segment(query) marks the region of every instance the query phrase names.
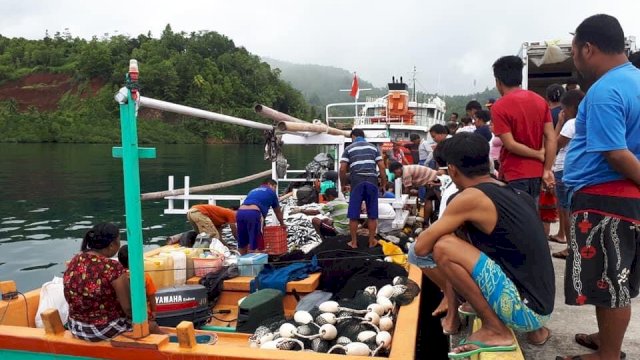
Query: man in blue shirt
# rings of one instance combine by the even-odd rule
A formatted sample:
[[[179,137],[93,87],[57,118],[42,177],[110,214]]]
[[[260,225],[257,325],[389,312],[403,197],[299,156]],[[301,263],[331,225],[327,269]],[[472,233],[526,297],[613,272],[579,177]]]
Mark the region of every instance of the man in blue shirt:
[[[576,334],[576,342],[598,351],[594,354],[581,355],[581,359],[620,359],[622,342],[630,319],[632,298],[638,296],[640,284],[640,177],[640,71],[629,63],[624,52],[625,44],[624,33],[617,19],[608,15],[594,15],[584,20],[576,30],[572,46],[573,58],[576,68],[591,86],[579,107],[575,124],[576,132],[567,151],[563,179],[571,194],[571,223],[572,233],[566,265],[565,288],[565,302],[570,305],[595,305],[599,332],[594,334]]]
[[[268,215],[269,208],[273,208],[274,212],[281,226],[286,228],[276,192],[277,186],[277,182],[272,179],[268,179],[263,182],[261,186],[250,191],[242,204],[236,213],[236,217],[238,238],[238,249],[241,254],[247,254],[247,248],[252,251],[264,249],[263,231],[264,219]]]
[[[343,192],[347,192],[347,183],[351,187],[348,214],[351,240],[348,245],[357,249],[357,230],[360,217],[361,202],[365,202],[368,217],[369,247],[377,246],[376,236],[378,212],[378,171],[381,178],[381,188],[386,189],[387,179],[384,164],[379,151],[375,146],[365,141],[363,129],[353,129],[351,133],[352,143],[344,149],[340,162],[340,178]],[[346,178],[349,171],[349,179]]]

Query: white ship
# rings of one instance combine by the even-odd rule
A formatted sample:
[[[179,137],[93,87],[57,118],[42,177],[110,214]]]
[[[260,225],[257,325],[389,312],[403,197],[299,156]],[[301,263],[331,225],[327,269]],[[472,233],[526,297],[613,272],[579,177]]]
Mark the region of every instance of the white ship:
[[[428,130],[432,125],[445,123],[446,104],[444,100],[437,96],[431,96],[419,101],[414,87],[413,96],[411,100],[408,87],[401,79],[397,82],[395,78],[388,85],[388,94],[379,98],[367,98],[365,102],[327,104],[325,117],[328,124],[344,128],[360,128],[364,130],[367,138],[387,138],[393,141],[408,141],[411,133],[417,133],[424,138],[428,138]],[[347,116],[336,115],[344,112],[350,107],[355,115]]]

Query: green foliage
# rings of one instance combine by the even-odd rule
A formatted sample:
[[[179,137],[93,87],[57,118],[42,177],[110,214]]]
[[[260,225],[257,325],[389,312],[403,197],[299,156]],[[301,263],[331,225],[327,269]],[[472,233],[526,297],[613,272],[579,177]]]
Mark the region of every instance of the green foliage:
[[[62,96],[55,111],[38,111],[34,108],[20,111],[20,99],[0,99],[0,142],[119,142],[118,106],[112,96],[122,84],[131,57],[139,61],[141,93],[146,96],[254,120],[262,120],[251,110],[257,102],[304,119],[310,119],[313,113],[303,96],[289,84],[281,80],[278,72],[243,48],[236,47],[230,39],[215,32],[204,31],[188,33],[174,32],[168,24],[159,39],[143,34],[133,38],[121,35],[86,40],[72,37],[69,31],[39,40],[0,37],[0,84],[36,73],[66,73],[75,80],[74,90]],[[218,141],[233,142],[256,142],[261,140],[262,133],[251,129],[149,111],[140,111],[139,135],[141,143],[192,143]],[[91,89],[96,83],[104,85],[94,96]]]

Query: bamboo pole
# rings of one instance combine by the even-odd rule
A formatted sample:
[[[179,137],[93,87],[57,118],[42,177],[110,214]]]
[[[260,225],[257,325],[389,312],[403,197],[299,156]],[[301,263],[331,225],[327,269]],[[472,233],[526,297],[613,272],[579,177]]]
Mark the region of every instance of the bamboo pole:
[[[327,133],[333,135],[339,136],[350,137],[350,132],[333,128],[323,124],[314,124],[308,123],[304,124],[291,122],[282,121],[277,124],[277,129],[281,131],[298,132],[304,132]]]
[[[265,171],[244,177],[232,180],[189,188],[189,193],[194,193],[215,190],[241,184],[272,175],[272,170],[265,170]],[[163,191],[146,193],[141,195],[141,200],[153,200],[162,199],[169,196],[174,196],[183,195],[186,189],[176,189],[171,191]]]
[[[195,117],[238,125],[263,130],[270,130],[274,129],[271,125],[248,120],[226,115],[185,106],[141,96],[140,99],[140,105],[144,107]]]
[[[276,123],[282,121],[301,123],[310,123],[300,119],[278,111],[261,104],[257,104],[254,108],[255,112],[262,116],[270,119],[276,122]]]

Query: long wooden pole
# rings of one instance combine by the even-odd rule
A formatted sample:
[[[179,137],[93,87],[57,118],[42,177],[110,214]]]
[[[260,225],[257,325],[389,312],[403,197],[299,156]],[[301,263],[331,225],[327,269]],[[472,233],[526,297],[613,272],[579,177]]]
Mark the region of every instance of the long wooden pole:
[[[300,119],[278,111],[266,106],[261,104],[257,104],[254,108],[255,112],[262,116],[270,119],[276,122],[276,123],[282,121],[301,123],[310,123]]]
[[[142,96],[140,98],[140,105],[144,107],[186,115],[214,121],[223,122],[263,130],[271,130],[274,128],[270,125],[266,124],[217,113],[194,108],[182,105],[175,104]]]
[[[190,193],[194,193],[215,190],[241,184],[258,179],[272,175],[272,170],[265,170],[265,171],[248,176],[232,180],[222,182],[188,188]],[[184,195],[185,189],[176,189],[171,191],[163,191],[146,193],[141,195],[141,200],[153,200],[162,199],[168,196]]]
[[[350,136],[350,132],[333,128],[323,124],[298,123],[282,121],[277,124],[277,129],[281,131],[300,132],[306,132],[327,133],[332,135],[348,137]]]

